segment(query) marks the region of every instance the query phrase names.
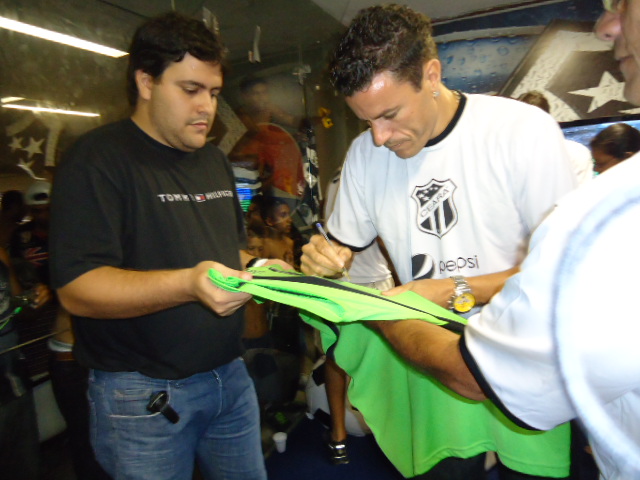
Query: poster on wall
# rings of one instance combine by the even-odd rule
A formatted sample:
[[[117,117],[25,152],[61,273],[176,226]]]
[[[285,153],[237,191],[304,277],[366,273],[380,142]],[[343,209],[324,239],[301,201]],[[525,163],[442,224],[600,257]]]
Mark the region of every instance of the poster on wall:
[[[265,71],[245,76],[235,81],[231,80],[225,88],[225,98],[219,102],[218,118],[221,124],[213,128],[212,139],[228,156],[234,171],[236,186],[243,209],[247,214],[247,225],[250,236],[266,238],[265,244],[279,244],[284,247],[277,255],[294,266],[299,255],[291,254],[304,239],[294,237],[308,236],[319,216],[318,165],[314,133],[307,116],[304,101],[304,84],[284,66],[272,71]]]
[[[542,92],[547,98],[551,106],[551,113],[558,122],[640,113],[640,109],[626,101],[623,94],[624,80],[611,51],[611,43],[601,41],[593,33],[594,23],[557,20],[550,23],[499,92],[503,96],[518,98],[521,94],[534,90]]]

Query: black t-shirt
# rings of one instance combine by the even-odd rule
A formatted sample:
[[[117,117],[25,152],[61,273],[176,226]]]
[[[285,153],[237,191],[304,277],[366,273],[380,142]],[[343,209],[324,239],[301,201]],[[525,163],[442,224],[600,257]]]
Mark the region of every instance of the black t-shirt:
[[[146,135],[130,119],[98,128],[82,137],[65,155],[56,173],[52,197],[52,219],[50,241],[52,286],[58,289],[86,272],[102,266],[139,270],[174,269],[191,267],[204,260],[213,260],[240,270],[239,250],[246,242],[241,210],[235,189],[232,170],[224,154],[216,147],[209,144],[193,153],[182,152],[159,143]],[[242,353],[241,340],[244,314],[240,311],[229,317],[219,317],[199,303],[193,302],[145,316],[127,319],[104,319],[76,318],[74,322],[76,341],[74,352],[81,363],[89,367],[109,371],[136,371],[155,378],[178,379],[225,364]]]

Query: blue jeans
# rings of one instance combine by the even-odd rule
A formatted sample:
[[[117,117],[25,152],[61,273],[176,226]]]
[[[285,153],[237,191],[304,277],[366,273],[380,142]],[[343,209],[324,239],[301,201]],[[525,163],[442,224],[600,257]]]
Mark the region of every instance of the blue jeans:
[[[150,378],[136,372],[108,372],[91,370],[89,381],[89,397],[91,408],[91,439],[98,461],[115,480],[133,479],[140,480],[191,480],[195,461],[206,480],[267,480],[262,450],[259,410],[254,386],[242,359],[239,358],[214,370],[179,380],[163,380]],[[175,425],[160,413],[150,413],[145,409],[153,393],[165,390],[168,394],[169,403],[181,418]]]

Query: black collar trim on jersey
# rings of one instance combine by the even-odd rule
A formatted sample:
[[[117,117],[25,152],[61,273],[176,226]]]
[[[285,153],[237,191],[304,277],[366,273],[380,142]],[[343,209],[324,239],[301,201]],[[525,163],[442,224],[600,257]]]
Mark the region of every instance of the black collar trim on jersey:
[[[366,249],[372,245],[376,240],[375,238],[367,245],[363,247],[357,247],[346,244],[342,242],[334,236],[329,232],[328,231],[328,235],[330,239],[340,243],[342,245],[348,248],[353,252],[357,253],[362,251]]]
[[[426,143],[425,147],[430,147],[435,145],[444,139],[454,129],[458,122],[463,112],[467,100],[466,96],[462,92],[455,90],[452,91],[459,95],[460,99],[455,113],[452,119],[442,133],[436,137],[430,140]]]

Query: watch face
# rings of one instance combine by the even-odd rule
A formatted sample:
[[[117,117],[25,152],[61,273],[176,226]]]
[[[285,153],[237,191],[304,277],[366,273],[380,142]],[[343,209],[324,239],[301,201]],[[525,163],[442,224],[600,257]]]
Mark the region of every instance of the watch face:
[[[461,313],[465,313],[470,311],[476,304],[476,300],[472,293],[462,293],[454,298],[452,302],[452,306],[455,311]]]

